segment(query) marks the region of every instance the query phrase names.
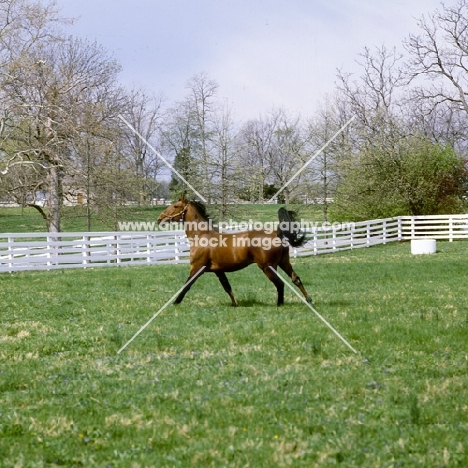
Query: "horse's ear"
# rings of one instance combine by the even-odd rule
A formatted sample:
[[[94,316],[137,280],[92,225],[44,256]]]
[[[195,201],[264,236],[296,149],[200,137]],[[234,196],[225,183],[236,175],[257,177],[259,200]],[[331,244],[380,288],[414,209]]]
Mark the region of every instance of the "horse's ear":
[[[188,202],[187,201],[186,195],[186,191],[184,191],[181,196],[179,200],[184,203]]]

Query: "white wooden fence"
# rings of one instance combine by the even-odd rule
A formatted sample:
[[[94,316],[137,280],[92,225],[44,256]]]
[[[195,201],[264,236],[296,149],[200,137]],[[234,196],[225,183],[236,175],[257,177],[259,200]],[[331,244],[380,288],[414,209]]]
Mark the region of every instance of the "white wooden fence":
[[[22,233],[0,234],[0,272],[65,268],[84,268],[121,265],[136,265],[160,263],[189,263],[189,248],[184,231],[180,231],[65,233],[54,234],[48,233]],[[422,238],[445,239],[451,241],[458,239],[468,239],[468,214],[459,215],[404,217],[389,218],[349,224],[343,227],[316,228],[307,230],[308,240],[301,248],[291,249],[291,256],[296,257],[330,253],[391,242]]]
[[[62,268],[83,268],[122,265],[133,265],[157,263],[187,263],[189,249],[184,231],[172,231],[170,232],[138,232],[134,233],[114,232],[68,233],[36,233],[0,234],[0,271],[43,270]]]
[[[303,247],[292,252],[296,256],[303,256],[320,254],[371,246],[390,242],[424,238],[441,239],[452,241],[456,239],[468,239],[468,214],[455,215],[413,216],[405,216],[354,223],[339,229],[322,229],[310,230],[308,234],[309,239]]]

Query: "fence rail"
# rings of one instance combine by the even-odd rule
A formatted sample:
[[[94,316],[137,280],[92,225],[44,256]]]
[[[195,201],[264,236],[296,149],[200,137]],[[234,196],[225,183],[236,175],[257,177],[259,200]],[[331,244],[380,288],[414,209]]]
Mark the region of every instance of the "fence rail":
[[[138,265],[160,263],[189,263],[189,246],[183,230],[166,232],[138,232],[38,233],[14,233],[0,234],[0,272],[9,272],[27,270],[47,270],[61,268],[85,268],[121,265]],[[452,241],[458,239],[468,239],[468,214],[460,215],[403,217],[389,218],[348,224],[344,229],[331,228],[316,228],[306,230],[308,241],[301,248],[291,248],[291,256],[298,257],[329,253],[398,241],[422,238],[445,239]]]

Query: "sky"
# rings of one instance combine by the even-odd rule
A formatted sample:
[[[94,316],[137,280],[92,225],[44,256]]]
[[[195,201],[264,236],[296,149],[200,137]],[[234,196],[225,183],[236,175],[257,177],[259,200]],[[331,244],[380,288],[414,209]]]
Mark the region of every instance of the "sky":
[[[402,41],[411,33],[418,33],[417,19],[441,6],[439,0],[194,0],[55,0],[64,16],[77,18],[69,30],[71,34],[101,43],[122,66],[121,81],[127,87],[141,87],[156,95],[163,94],[167,105],[182,100],[187,94],[186,83],[192,76],[203,72],[219,84],[218,97],[229,103],[238,119],[256,118],[275,108],[282,107],[291,112],[309,116],[334,91],[337,69],[359,74],[359,68],[356,62],[364,47],[384,46],[401,48]],[[446,4],[453,4],[455,0],[447,0]]]

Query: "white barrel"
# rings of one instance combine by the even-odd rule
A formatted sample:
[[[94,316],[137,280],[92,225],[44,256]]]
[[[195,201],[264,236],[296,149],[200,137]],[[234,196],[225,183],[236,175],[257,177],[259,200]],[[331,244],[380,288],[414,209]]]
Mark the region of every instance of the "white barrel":
[[[411,242],[411,252],[413,255],[424,254],[431,254],[436,253],[436,239],[412,239]]]

